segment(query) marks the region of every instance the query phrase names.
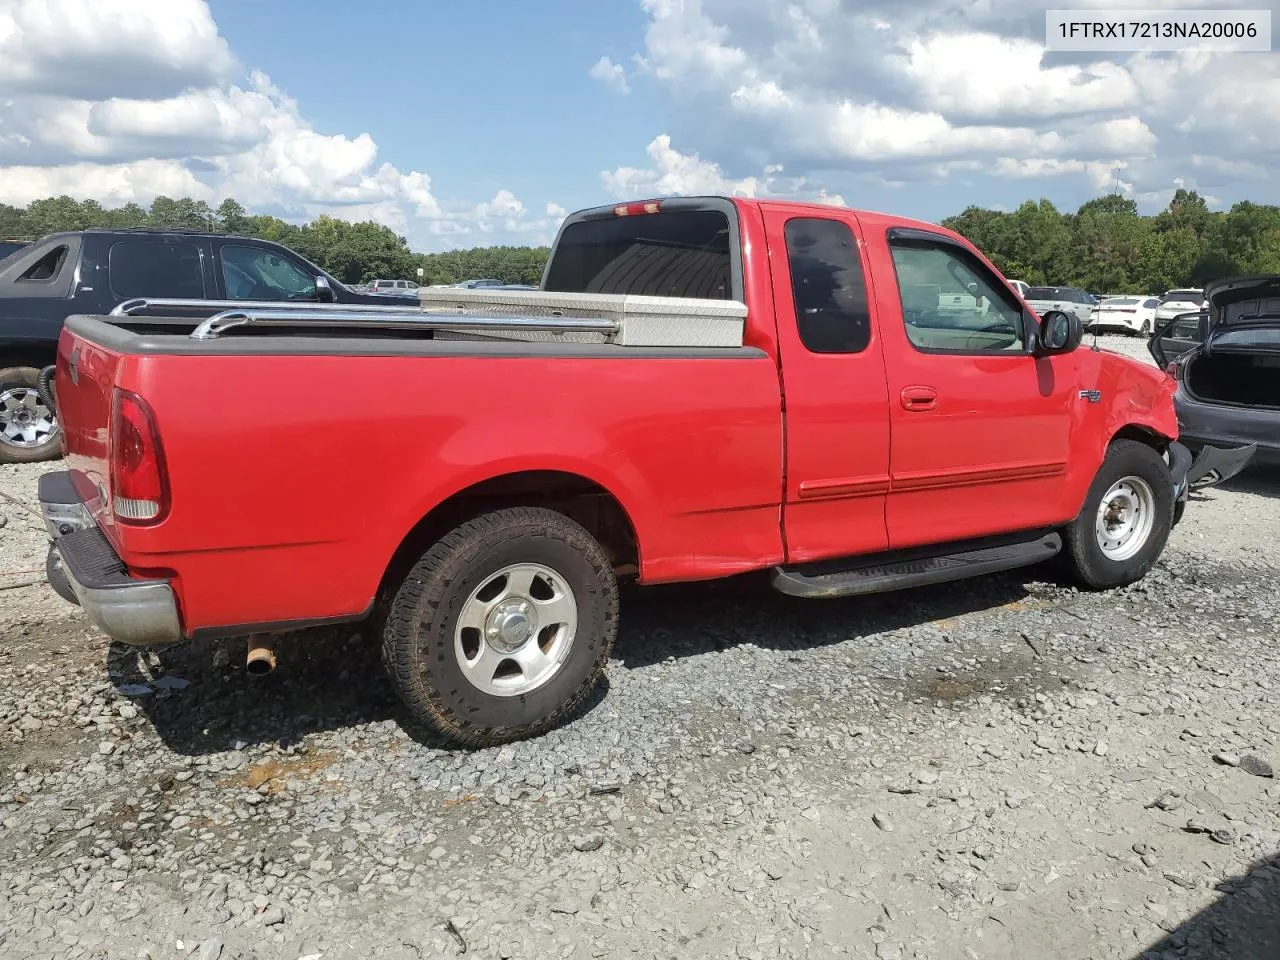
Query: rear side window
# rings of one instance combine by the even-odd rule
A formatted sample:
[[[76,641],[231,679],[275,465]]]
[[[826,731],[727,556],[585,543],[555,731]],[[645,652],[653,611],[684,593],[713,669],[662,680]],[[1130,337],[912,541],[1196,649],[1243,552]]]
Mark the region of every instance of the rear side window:
[[[870,317],[864,272],[854,237],[847,224],[834,220],[818,218],[796,218],[788,221],[784,228],[798,332],[803,345],[813,353],[859,353],[868,346],[870,339]]]
[[[571,224],[562,231],[551,261],[544,290],[556,292],[577,292],[724,299],[732,299],[732,266],[729,221],[725,213],[715,210],[689,210],[585,220]]]
[[[44,281],[50,281],[56,279],[67,258],[68,247],[64,245],[52,249],[33,264],[19,278],[19,282]]]
[[[113,295],[125,298],[139,297],[162,298],[203,298],[205,294],[199,246],[192,243],[132,239],[115,242],[109,253],[109,279]]]

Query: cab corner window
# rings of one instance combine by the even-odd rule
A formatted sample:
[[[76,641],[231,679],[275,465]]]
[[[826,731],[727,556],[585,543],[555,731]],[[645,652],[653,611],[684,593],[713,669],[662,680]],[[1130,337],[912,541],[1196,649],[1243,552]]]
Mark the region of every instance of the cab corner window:
[[[225,243],[221,248],[222,275],[227,298],[237,300],[316,300],[315,278],[275,251],[269,249]]]
[[[813,353],[844,354],[857,353],[866,349],[870,341],[870,317],[864,272],[855,240],[847,224],[837,220],[818,218],[796,218],[788,221],[784,228],[798,333],[804,346]]]
[[[1002,285],[995,284],[977,260],[949,244],[918,240],[894,240],[890,242],[898,282],[906,333],[912,345],[923,351],[966,354],[1021,351],[1023,344],[1021,307]]]
[[[29,267],[19,278],[20,283],[25,282],[42,281],[47,282],[56,279],[67,257],[68,248],[65,244],[51,250]]]

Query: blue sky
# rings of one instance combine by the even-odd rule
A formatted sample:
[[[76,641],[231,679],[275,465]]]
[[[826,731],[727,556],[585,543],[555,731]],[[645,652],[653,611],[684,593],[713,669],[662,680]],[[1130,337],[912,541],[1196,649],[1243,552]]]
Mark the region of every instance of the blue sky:
[[[1280,201],[1271,173],[1280,152],[1280,58],[1273,54],[1049,54],[1044,49],[1044,7],[1024,0],[912,0],[558,0],[425,4],[394,0],[356,5],[325,0],[56,0],[9,0],[0,7],[0,202],[21,204],[61,192],[114,205],[166,195],[217,201],[233,195],[250,209],[302,221],[320,214],[385,222],[421,250],[550,240],[566,210],[616,200],[684,193],[720,193],[826,201],[938,220],[973,204],[1009,209],[1026,199],[1047,198],[1064,210],[1116,189],[1153,213],[1181,186],[1197,189],[1220,209],[1240,199]],[[1212,0],[1169,0],[1163,7],[1232,7]]]
[[[623,62],[635,48],[647,22],[638,4],[608,0],[544,0],[534,3],[480,1],[443,5],[384,0],[362,6],[350,31],[338,27],[351,21],[350,2],[282,0],[261,4],[230,0],[215,0],[210,5],[220,30],[243,61],[263,67],[286,93],[299,99],[307,117],[320,129],[373,135],[381,157],[403,169],[429,170],[441,196],[464,202],[506,187],[523,198],[601,200],[598,173],[625,158],[642,159],[644,148],[663,123],[661,102],[652,86],[636,85],[625,99],[588,77],[588,71],[603,54]]]

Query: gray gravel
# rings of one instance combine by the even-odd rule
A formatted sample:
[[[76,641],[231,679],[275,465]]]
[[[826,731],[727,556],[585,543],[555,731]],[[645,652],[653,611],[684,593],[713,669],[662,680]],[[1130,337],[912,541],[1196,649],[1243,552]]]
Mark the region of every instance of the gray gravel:
[[[372,643],[350,629],[309,632],[282,640],[278,672],[258,680],[242,671],[243,645],[187,645],[145,654],[110,646],[43,585],[11,586],[42,576],[44,535],[24,508],[0,497],[0,900],[0,956],[7,958],[325,958],[549,957],[774,958],[1278,957],[1280,949],[1280,669],[1275,622],[1280,599],[1280,473],[1255,470],[1194,500],[1158,568],[1138,586],[1108,594],[1078,594],[1039,570],[867,599],[808,603],[774,595],[760,579],[629,592],[609,682],[574,723],[539,740],[465,753],[402,728]],[[0,468],[0,491],[33,506],[36,468]],[[1105,337],[1104,346],[1137,354],[1139,341]]]

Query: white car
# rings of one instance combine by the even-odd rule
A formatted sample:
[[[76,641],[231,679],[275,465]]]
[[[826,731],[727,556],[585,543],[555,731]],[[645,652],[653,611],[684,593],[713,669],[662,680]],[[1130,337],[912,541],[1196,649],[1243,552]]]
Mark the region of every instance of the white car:
[[[1043,317],[1048,311],[1058,311],[1075,314],[1084,326],[1089,323],[1095,300],[1089,293],[1079,288],[1071,287],[1031,287],[1024,298],[1037,315]]]
[[[1027,299],[1031,286],[1026,282],[1019,279],[1009,279],[1007,281],[1018,293],[1024,300]]]
[[[1098,331],[1113,330],[1149,337],[1155,328],[1157,311],[1161,300],[1156,297],[1129,296],[1104,298],[1093,310],[1087,325],[1089,329]]]
[[[1200,311],[1205,303],[1203,290],[1198,288],[1180,288],[1168,291],[1160,297],[1160,304],[1157,310],[1156,317],[1157,325],[1165,322],[1180,314]]]

